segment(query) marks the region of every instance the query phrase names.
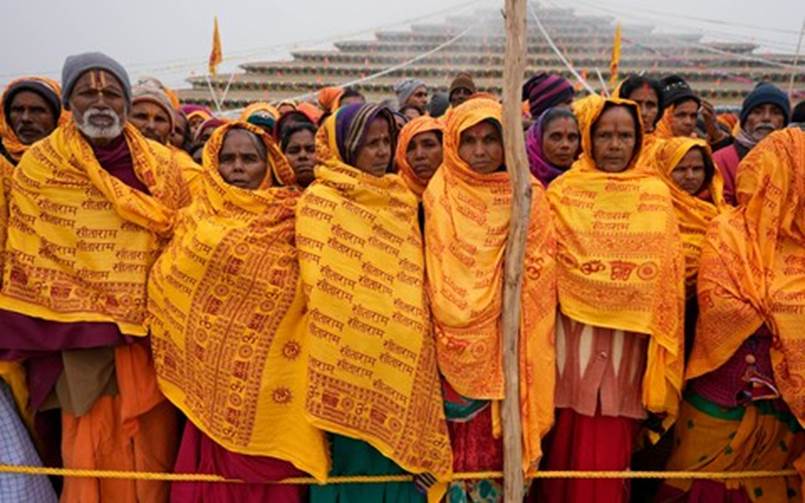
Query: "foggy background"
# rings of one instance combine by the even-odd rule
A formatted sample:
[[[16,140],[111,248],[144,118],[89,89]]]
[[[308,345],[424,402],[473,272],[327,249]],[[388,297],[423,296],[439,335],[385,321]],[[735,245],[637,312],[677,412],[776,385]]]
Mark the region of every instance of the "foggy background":
[[[185,80],[189,75],[206,75],[211,42],[214,16],[218,15],[224,58],[218,73],[237,70],[238,65],[250,61],[289,59],[291,49],[331,49],[333,41],[348,39],[371,39],[377,29],[407,30],[412,22],[440,22],[446,15],[470,12],[478,8],[503,7],[503,2],[485,0],[472,2],[421,0],[343,0],[339,2],[319,0],[236,0],[139,0],[135,2],[107,0],[2,0],[0,7],[2,60],[0,64],[0,88],[21,75],[42,75],[60,80],[61,67],[66,56],[86,51],[102,51],[122,62],[133,80],[146,75],[158,77],[168,85],[177,88],[189,87]],[[552,0],[539,3],[548,7],[571,7],[578,13],[613,16],[624,24],[653,24],[659,32],[674,33],[695,32],[704,34],[707,41],[753,42],[763,46],[759,53],[770,52],[794,53],[805,14],[805,0],[673,0]]]

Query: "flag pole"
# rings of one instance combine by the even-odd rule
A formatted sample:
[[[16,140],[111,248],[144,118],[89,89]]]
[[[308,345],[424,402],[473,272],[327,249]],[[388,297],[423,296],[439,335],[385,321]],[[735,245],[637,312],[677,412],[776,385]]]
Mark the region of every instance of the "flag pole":
[[[805,19],[804,17],[798,39],[797,50],[793,62],[789,84],[788,93],[789,97],[793,100],[793,92],[795,77],[797,73],[797,67],[799,60],[801,48],[803,40],[803,35],[805,35]]]
[[[525,71],[526,41],[526,0],[505,0],[506,45],[503,76],[503,128],[506,165],[512,188],[512,208],[506,248],[502,322],[503,340],[503,357],[505,392],[502,412],[504,451],[504,503],[522,503],[524,486],[523,439],[520,410],[519,369],[519,348],[521,308],[521,296],[525,247],[531,203],[531,188],[525,155],[524,136],[522,126],[520,85]]]

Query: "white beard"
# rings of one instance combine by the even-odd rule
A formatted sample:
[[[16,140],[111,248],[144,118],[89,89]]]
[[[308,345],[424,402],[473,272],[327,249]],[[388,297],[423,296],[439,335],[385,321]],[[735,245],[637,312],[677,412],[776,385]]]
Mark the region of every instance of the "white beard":
[[[74,120],[79,130],[86,136],[91,139],[114,139],[121,135],[124,126],[117,115],[109,109],[105,110],[93,107],[85,111],[82,118],[74,114]],[[97,116],[110,118],[114,122],[110,125],[105,127],[96,126],[90,123],[89,119],[94,116]]]

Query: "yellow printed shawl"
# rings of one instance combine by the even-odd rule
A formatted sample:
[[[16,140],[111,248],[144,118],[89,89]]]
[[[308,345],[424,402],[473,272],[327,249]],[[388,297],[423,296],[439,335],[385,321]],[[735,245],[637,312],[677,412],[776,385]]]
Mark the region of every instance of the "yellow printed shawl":
[[[459,394],[476,399],[503,400],[502,324],[504,260],[511,209],[511,190],[508,172],[478,175],[457,155],[461,132],[487,119],[501,120],[501,107],[497,102],[484,98],[475,98],[454,109],[447,123],[444,139],[444,162],[431,180],[424,194],[426,258],[429,296],[433,313],[439,365],[443,376]],[[524,445],[524,469],[535,469],[541,455],[540,441],[552,425],[554,412],[555,365],[554,328],[556,313],[555,241],[550,222],[550,209],[541,184],[532,177],[532,202],[526,248],[520,331],[520,384]]]
[[[712,222],[703,248],[698,286],[700,312],[695,342],[687,370],[687,379],[698,377],[718,368],[728,360],[745,340],[764,323],[774,335],[771,354],[775,380],[786,402],[801,424],[805,425],[805,133],[797,129],[786,129],[771,134],[754,148],[739,164],[737,186],[739,206],[722,214]]]
[[[629,167],[621,173],[608,173],[598,170],[593,160],[591,130],[607,103],[631,107],[637,118],[637,105],[630,101],[613,98],[599,101],[587,114],[579,117],[583,154],[567,173],[552,183],[548,190],[557,234],[558,292],[561,311],[569,317],[587,324],[650,335],[646,373],[643,380],[643,406],[651,412],[667,414],[665,425],[670,425],[676,415],[683,377],[684,262],[682,244],[669,190],[661,180],[644,169],[635,166],[640,151],[635,153]]]
[[[15,170],[9,200],[10,211],[0,308],[49,320],[65,322],[115,322],[123,334],[144,336],[145,303],[147,274],[161,247],[161,238],[169,237],[173,227],[175,211],[180,205],[183,185],[178,173],[170,168],[170,159],[164,159],[132,125],[126,125],[123,133],[130,150],[136,175],[149,189],[151,196],[132,188],[103,169],[96,159],[90,146],[73,123],[69,123],[29,149]]]
[[[452,457],[443,408],[434,347],[424,288],[424,261],[417,217],[417,200],[398,175],[371,176],[343,163],[337,151],[334,115],[327,119],[318,139],[329,143],[318,150],[329,155],[319,158],[315,181],[304,193],[297,208],[296,236],[304,290],[308,301],[305,338],[309,343],[307,418],[320,429],[364,440],[411,473],[432,473],[438,480],[448,481],[452,472]]]
[[[205,146],[203,188],[192,205],[181,212],[174,237],[154,266],[148,285],[151,338],[160,390],[201,430],[220,445],[233,452],[284,459],[323,481],[329,468],[324,434],[303,420],[305,391],[304,377],[307,348],[302,336],[304,303],[294,240],[294,210],[300,193],[295,189],[272,185],[272,175],[284,184],[293,184],[294,175],[275,143],[256,127],[239,121],[217,129]],[[260,189],[250,191],[228,185],[218,173],[218,156],[227,133],[236,128],[248,129],[262,138],[269,153],[269,172]]]
[[[713,218],[727,207],[723,197],[723,178],[713,162],[710,148],[706,141],[690,138],[676,137],[665,141],[656,149],[654,163],[660,176],[666,183],[670,191],[680,230],[685,258],[686,281],[687,291],[695,293],[696,278],[698,271],[702,245],[708,225]],[[704,188],[710,200],[705,200],[680,189],[671,177],[671,173],[687,153],[694,148],[699,148],[712,173],[709,185]]]

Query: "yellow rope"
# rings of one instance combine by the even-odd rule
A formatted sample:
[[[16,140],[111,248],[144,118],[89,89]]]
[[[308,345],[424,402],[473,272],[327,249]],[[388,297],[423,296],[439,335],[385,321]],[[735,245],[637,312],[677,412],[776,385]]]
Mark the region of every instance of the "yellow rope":
[[[541,471],[528,474],[528,478],[565,478],[574,479],[583,478],[616,479],[624,478],[633,479],[701,479],[716,480],[785,477],[797,475],[797,470],[727,472],[659,471]],[[0,473],[15,474],[94,478],[186,482],[206,482],[243,483],[243,481],[210,474],[187,474],[106,470],[88,470],[0,464]],[[384,476],[350,476],[332,477],[327,480],[327,484],[407,482],[414,480],[411,475],[388,475]],[[466,472],[454,473],[453,480],[474,480],[503,478],[502,472]],[[275,484],[320,484],[315,479],[307,477],[299,477],[267,482]]]

